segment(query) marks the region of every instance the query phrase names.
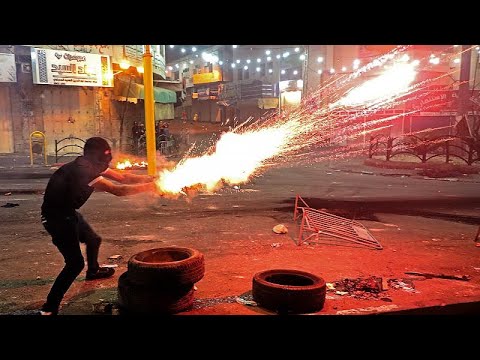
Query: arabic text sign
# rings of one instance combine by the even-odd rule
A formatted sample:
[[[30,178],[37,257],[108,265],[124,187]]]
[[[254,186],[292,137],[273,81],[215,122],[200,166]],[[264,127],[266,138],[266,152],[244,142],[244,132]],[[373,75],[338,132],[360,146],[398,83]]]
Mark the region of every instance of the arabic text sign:
[[[110,57],[102,55],[47,49],[32,48],[31,51],[33,74],[33,82],[36,84],[61,85],[84,86],[109,87],[113,86],[113,79],[111,67]]]

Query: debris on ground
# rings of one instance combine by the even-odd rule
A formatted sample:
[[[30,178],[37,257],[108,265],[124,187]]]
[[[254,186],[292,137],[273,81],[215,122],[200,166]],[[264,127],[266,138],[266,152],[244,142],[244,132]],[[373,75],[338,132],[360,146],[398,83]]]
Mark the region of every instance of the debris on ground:
[[[419,293],[419,291],[415,290],[415,287],[412,280],[408,279],[389,279],[388,282],[389,287],[390,287],[397,290],[400,289],[409,292],[415,293]]]
[[[388,279],[384,278],[382,278],[382,282],[381,285],[382,291],[384,291],[388,290],[389,286],[388,283]]]
[[[114,268],[118,267],[118,264],[102,264],[101,267],[110,268]]]
[[[10,208],[15,207],[20,205],[17,203],[13,203],[7,202],[6,204],[1,206],[2,207],[6,208]]]
[[[271,245],[273,248],[280,247],[281,244],[279,243],[272,243]]]
[[[107,302],[102,300],[102,301],[92,304],[92,309],[94,313],[105,314],[112,314],[113,305],[111,302]]]
[[[194,303],[192,309],[199,309],[207,307],[213,306],[224,303],[235,303],[236,301],[237,296],[225,296],[227,297],[217,298],[212,298],[200,299],[194,298]]]
[[[334,284],[330,283],[326,283],[326,286],[328,290],[335,290],[335,288]]]
[[[336,312],[337,315],[349,315],[367,313],[375,313],[388,311],[399,307],[398,306],[393,304],[391,305],[384,305],[377,307],[372,307],[353,309],[345,310],[341,310]]]
[[[329,286],[327,286],[327,290],[330,291],[335,290],[335,294],[340,295],[349,295],[355,298],[364,299],[378,298],[379,294],[383,289],[382,284],[382,279],[383,278],[379,277],[372,276],[368,278],[358,278],[352,279],[346,278],[339,281],[335,282]]]
[[[404,273],[410,275],[422,276],[428,279],[435,278],[450,279],[455,280],[468,281],[472,278],[468,275],[459,275],[439,274],[421,272],[417,272],[410,271]]]
[[[273,232],[277,233],[278,234],[284,234],[288,233],[288,230],[286,226],[282,224],[279,224],[273,227]]]
[[[10,192],[8,192],[3,195],[5,196],[9,196],[13,194]]]
[[[250,300],[246,300],[240,297],[236,297],[236,302],[243,305],[252,306],[258,306],[256,301]]]
[[[113,255],[107,258],[110,260],[118,260],[122,258],[122,255]]]
[[[253,299],[253,295],[251,290],[247,292],[237,296],[236,295],[223,297],[219,298],[209,298],[199,299],[195,298],[194,303],[192,309],[199,309],[207,307],[214,306],[219,304],[232,303],[238,303],[250,306],[257,306],[255,301]],[[255,303],[255,305],[252,304]]]

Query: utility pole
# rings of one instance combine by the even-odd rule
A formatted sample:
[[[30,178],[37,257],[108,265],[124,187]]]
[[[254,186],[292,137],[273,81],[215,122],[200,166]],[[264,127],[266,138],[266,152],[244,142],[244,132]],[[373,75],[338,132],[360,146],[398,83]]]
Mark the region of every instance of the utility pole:
[[[145,45],[145,51],[143,55],[144,77],[144,92],[145,114],[146,142],[147,158],[148,166],[147,168],[149,176],[156,176],[156,142],[155,131],[154,108],[153,78],[152,54],[150,50],[150,45]]]
[[[464,118],[469,131],[469,137],[472,133],[468,120],[467,113],[468,115],[469,95],[470,88],[469,84],[470,78],[471,54],[471,45],[462,45],[461,61],[460,66],[460,81],[458,99],[458,103],[457,118],[460,122]]]

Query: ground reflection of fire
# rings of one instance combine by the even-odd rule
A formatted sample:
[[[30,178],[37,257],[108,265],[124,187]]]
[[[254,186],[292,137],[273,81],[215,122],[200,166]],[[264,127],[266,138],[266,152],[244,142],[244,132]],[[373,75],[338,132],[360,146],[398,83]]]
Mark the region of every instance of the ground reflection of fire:
[[[200,157],[185,157],[173,168],[160,171],[156,183],[160,192],[175,196],[190,189],[201,189],[212,192],[226,184],[235,185],[248,182],[250,178],[262,172],[268,167],[312,159],[312,153],[316,160],[352,156],[365,150],[355,145],[341,146],[346,140],[356,138],[391,126],[391,121],[406,113],[381,116],[380,111],[392,109],[400,105],[408,105],[410,114],[423,110],[429,107],[418,105],[425,89],[434,81],[451,73],[443,74],[434,79],[425,80],[414,83],[420,60],[412,60],[404,53],[409,46],[402,46],[362,67],[352,74],[339,76],[304,99],[299,107],[268,118],[261,123],[244,124],[221,136],[218,142]],[[379,68],[384,68],[383,73],[373,78],[361,82],[363,76],[370,71]],[[320,152],[316,151],[319,147],[325,148]]]

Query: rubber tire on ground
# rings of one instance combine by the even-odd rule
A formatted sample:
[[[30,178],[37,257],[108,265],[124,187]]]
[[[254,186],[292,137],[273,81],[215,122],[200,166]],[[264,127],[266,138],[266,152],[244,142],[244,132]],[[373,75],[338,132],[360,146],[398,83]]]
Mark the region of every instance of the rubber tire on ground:
[[[203,254],[195,249],[184,247],[173,246],[161,248],[151,249],[135,254],[129,259],[128,264],[129,277],[131,282],[140,285],[167,287],[173,287],[185,285],[192,285],[202,279],[205,273],[204,258]]]
[[[167,289],[157,288],[151,288],[147,286],[137,285],[132,283],[129,278],[129,272],[127,271],[120,276],[118,282],[118,301],[122,314],[173,314],[188,310],[193,306],[194,298],[194,291],[193,286],[185,286]]]
[[[275,311],[282,314],[292,313],[297,314],[319,312],[323,307],[325,302],[326,292],[326,284],[325,280],[313,274],[297,270],[273,269],[256,273],[253,278],[252,294],[255,301],[261,306],[267,309]]]

